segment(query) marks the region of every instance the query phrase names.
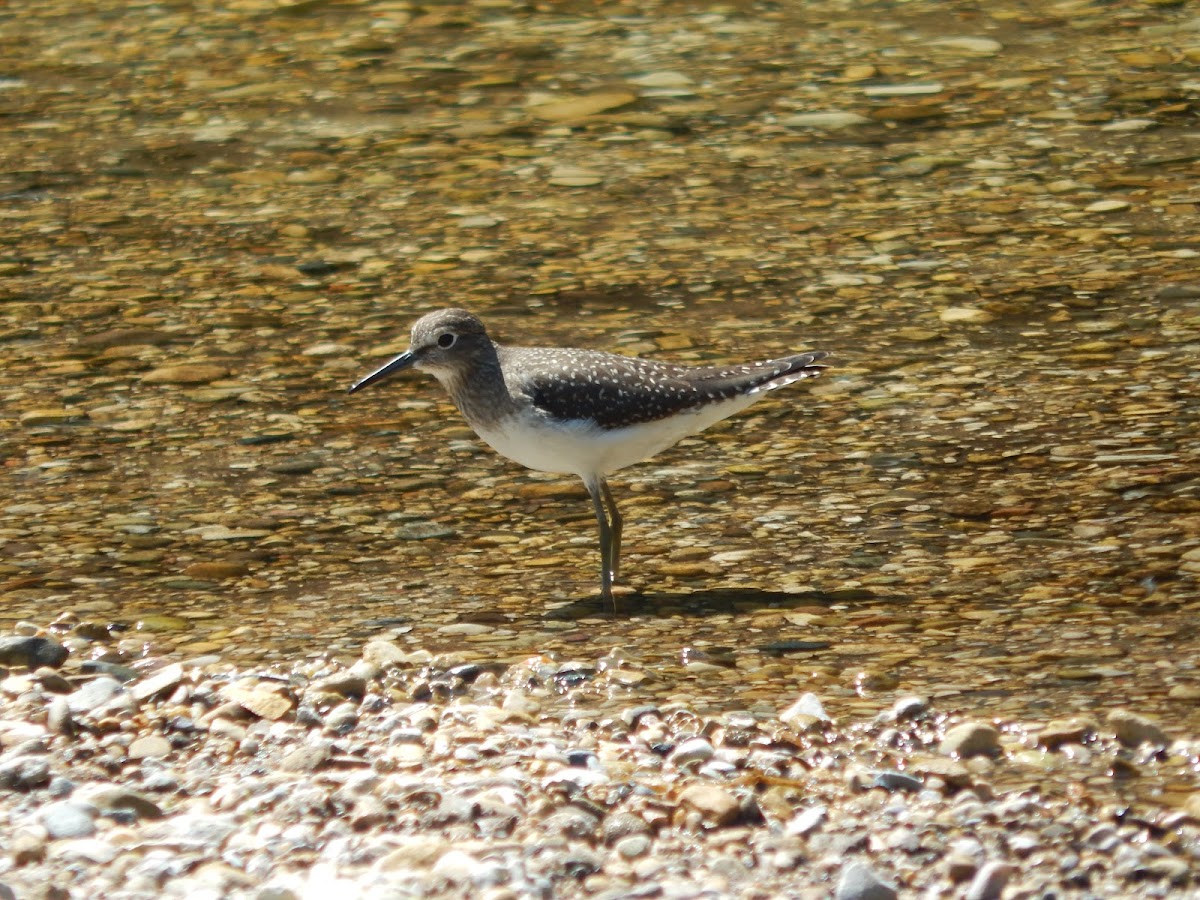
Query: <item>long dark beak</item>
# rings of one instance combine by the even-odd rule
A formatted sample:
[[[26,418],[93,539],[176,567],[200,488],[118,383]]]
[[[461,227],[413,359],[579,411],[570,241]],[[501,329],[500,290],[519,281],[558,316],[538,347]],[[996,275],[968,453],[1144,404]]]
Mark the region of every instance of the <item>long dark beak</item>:
[[[348,393],[353,393],[374,383],[382,380],[397,372],[410,367],[414,364],[415,360],[412,351],[406,351],[371,373],[349,386]]]

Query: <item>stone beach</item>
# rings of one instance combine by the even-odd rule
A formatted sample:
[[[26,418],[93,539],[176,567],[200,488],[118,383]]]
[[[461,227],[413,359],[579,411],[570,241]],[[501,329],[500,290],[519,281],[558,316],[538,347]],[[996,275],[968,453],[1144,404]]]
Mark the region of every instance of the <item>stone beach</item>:
[[[1200,186],[1200,17],[1188,3],[758,3],[286,2],[67,4],[51,0],[0,9],[0,398],[0,898],[626,898],[1144,898],[1200,894],[1200,402]],[[702,364],[829,349],[839,365],[612,479],[626,521],[619,617],[606,616],[595,590],[595,522],[581,484],[525,471],[486,450],[427,378],[416,373],[354,398],[344,388],[404,345],[415,317],[448,304],[477,311],[502,342],[586,347]]]

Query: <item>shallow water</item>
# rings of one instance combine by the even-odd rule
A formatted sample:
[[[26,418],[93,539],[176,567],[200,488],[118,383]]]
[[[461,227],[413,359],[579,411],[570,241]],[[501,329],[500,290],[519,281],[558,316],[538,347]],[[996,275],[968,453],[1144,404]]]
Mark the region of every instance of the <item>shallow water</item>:
[[[217,22],[209,43],[184,44],[178,76],[151,51],[175,41],[171,11],[130,13],[120,59],[87,21],[58,23],[53,48],[32,19],[20,25],[39,63],[15,68],[14,120],[27,140],[5,148],[6,296],[0,310],[5,411],[0,625],[47,624],[66,611],[111,633],[79,652],[132,663],[143,655],[217,655],[241,665],[355,656],[375,636],[460,657],[514,661],[539,653],[590,664],[617,656],[633,674],[613,702],[678,702],[703,712],[737,706],[773,712],[813,689],[835,716],[869,715],[909,691],[1013,725],[1128,706],[1158,716],[1174,737],[1197,734],[1200,489],[1196,357],[1200,333],[1189,138],[1169,101],[1186,104],[1184,12],[1164,7],[1122,19],[1091,9],[1070,23],[992,17],[1003,50],[966,56],[930,44],[940,33],[913,3],[889,23],[804,20],[805,11],[703,14],[684,8],[617,20],[469,7],[461,24],[410,23],[428,42],[399,41],[384,55],[350,46],[376,27],[351,9],[259,18],[260,57]],[[397,348],[418,313],[451,303],[479,311],[501,341],[585,346],[696,362],[739,361],[813,348],[833,351],[841,364],[816,384],[798,384],[613,480],[627,522],[620,617],[601,615],[592,511],[579,484],[528,473],[488,452],[459,421],[433,381],[413,373],[350,399],[343,388]],[[691,89],[633,89],[632,101],[564,120],[537,106],[547,96],[591,96],[611,80],[685,69]],[[785,124],[788,114],[843,107],[871,114],[870,124],[826,132]],[[874,100],[864,87],[936,81],[944,86],[931,100]],[[1166,46],[1165,56],[1112,64],[1134,37]],[[330,36],[342,42],[331,74],[326,52]],[[1104,48],[1079,55],[1081,33]]]

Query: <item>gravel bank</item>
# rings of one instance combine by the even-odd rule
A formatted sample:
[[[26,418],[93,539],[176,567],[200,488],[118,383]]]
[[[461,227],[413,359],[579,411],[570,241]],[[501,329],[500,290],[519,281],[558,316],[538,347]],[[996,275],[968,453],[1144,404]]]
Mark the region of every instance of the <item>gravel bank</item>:
[[[895,896],[1032,897],[1161,897],[1195,889],[1200,849],[1200,794],[1167,794],[1169,772],[1196,764],[1200,741],[1170,737],[1143,715],[1116,709],[1103,722],[1075,719],[1042,725],[978,720],[911,696],[898,697],[869,721],[835,721],[814,694],[781,698],[776,713],[730,707],[722,716],[698,715],[681,705],[625,705],[633,666],[614,654],[589,662],[532,657],[515,666],[467,663],[374,640],[353,664],[243,671],[215,660],[142,660],[136,670],[101,664],[12,669],[0,682],[5,705],[0,725],[0,806],[6,834],[0,881],[20,897],[197,898],[472,897],[799,897],[880,900]],[[1136,779],[1162,782],[1164,803],[1129,802],[1123,786]]]

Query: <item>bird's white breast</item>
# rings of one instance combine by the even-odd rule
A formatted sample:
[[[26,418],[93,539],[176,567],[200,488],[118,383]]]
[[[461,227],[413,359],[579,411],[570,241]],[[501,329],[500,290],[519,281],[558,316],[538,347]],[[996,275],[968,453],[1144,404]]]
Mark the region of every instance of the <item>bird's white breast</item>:
[[[552,421],[537,413],[507,417],[495,425],[474,428],[479,437],[500,454],[529,468],[553,473],[574,474],[585,479],[590,475],[605,475],[651,457],[684,438],[744,409],[763,396],[762,394],[736,397],[664,419],[620,428],[601,429],[587,420]]]

